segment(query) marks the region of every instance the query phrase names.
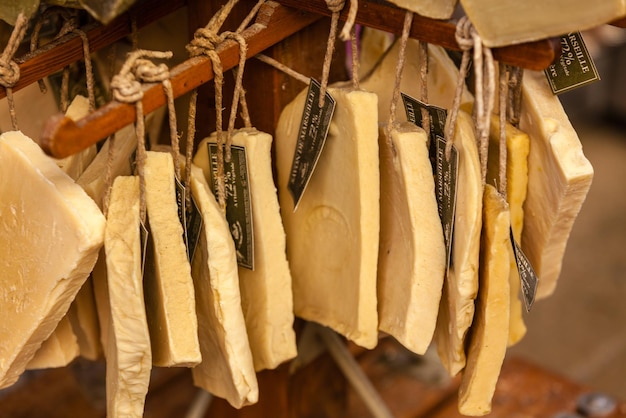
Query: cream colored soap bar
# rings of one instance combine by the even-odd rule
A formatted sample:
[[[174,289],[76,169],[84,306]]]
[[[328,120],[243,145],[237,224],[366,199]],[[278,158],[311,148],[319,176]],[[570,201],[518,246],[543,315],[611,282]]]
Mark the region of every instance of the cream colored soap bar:
[[[60,160],[56,160],[59,167],[73,179],[77,180],[96,157],[97,151],[96,145],[93,145],[78,153]],[[87,98],[78,94],[72,101],[67,110],[65,116],[75,121],[76,121],[88,115],[89,111],[89,103]]]
[[[80,354],[79,346],[68,317],[64,317],[59,323],[51,336],[46,339],[37,351],[35,355],[28,363],[26,367],[27,370],[63,367],[67,365]]]
[[[444,283],[435,338],[439,355],[443,364],[453,377],[466,365],[465,346],[466,335],[474,316],[474,303],[478,290],[478,276],[480,241],[482,218],[482,190],[479,158],[474,133],[474,127],[471,116],[460,110],[457,122],[454,144],[457,149],[459,162],[458,171],[457,197],[450,269]]]
[[[3,174],[0,178],[0,194],[2,198],[0,205],[0,263],[3,267],[0,288],[0,342],[0,388],[8,386],[15,382],[44,340],[48,338],[67,311],[72,301],[94,266],[98,250],[102,247],[105,221],[103,215],[91,199],[29,138],[16,131],[0,135],[0,166]],[[46,210],[41,209],[45,201]]]
[[[434,19],[450,19],[456,7],[457,0],[390,0],[390,2],[395,4],[400,7],[416,13],[422,16]]]
[[[470,20],[474,25],[486,46],[493,47],[522,43],[589,29],[609,22],[626,15],[626,2],[622,0],[605,0],[591,4],[585,0],[553,0],[549,1],[537,0],[518,1],[514,0],[461,0],[461,4]]]
[[[521,244],[524,252],[532,264],[539,278],[539,285],[536,296],[539,300],[553,293],[561,270],[563,257],[571,229],[585,199],[593,178],[593,168],[583,153],[582,146],[557,97],[553,95],[543,73],[526,71],[523,80],[523,96],[520,128],[529,135],[531,144],[528,162],[528,193],[524,207],[525,219]]]
[[[297,353],[295,333],[293,329],[294,316],[293,309],[292,280],[286,256],[285,233],[280,215],[277,192],[273,181],[271,155],[272,137],[268,134],[252,129],[242,129],[235,132],[232,139],[233,145],[245,147],[247,158],[254,232],[254,252],[255,270],[239,267],[240,290],[244,315],[256,370],[273,369],[282,363],[295,357]],[[202,168],[207,179],[209,167],[207,142],[216,142],[216,135],[200,143],[194,161]]]
[[[144,405],[150,379],[152,362],[151,347],[144,301],[143,282],[141,267],[140,217],[139,208],[139,177],[121,176],[116,178],[112,186],[104,244],[106,255],[109,301],[111,320],[109,346],[107,350],[106,377],[107,417],[142,417]]]
[[[377,98],[373,93],[331,87],[329,91],[336,101],[336,107],[326,144],[313,176],[295,212],[293,200],[287,188],[300,123],[306,99],[306,90],[301,93],[281,113],[276,133],[276,150],[280,203],[287,239],[287,254],[293,278],[294,304],[296,315],[332,328],[363,347],[372,348],[377,344],[378,328],[376,277],[379,234],[379,172],[378,149]]]
[[[385,127],[380,129],[379,138],[380,160],[380,218],[380,243],[378,261],[378,283],[379,329],[391,335],[413,352],[423,355],[430,344],[436,324],[445,272],[445,251],[442,225],[439,217],[432,169],[427,146],[428,138],[423,130],[408,123],[391,131],[391,146],[389,145]]]
[[[192,264],[192,272],[197,300],[196,308],[198,317],[200,346],[202,353],[202,362],[192,369],[194,384],[218,396],[224,398],[235,408],[258,402],[258,386],[241,303],[237,262],[234,243],[225,217],[211,192],[200,168],[192,166],[191,190],[202,215],[203,225],[197,249]]]
[[[428,103],[449,110],[452,106],[458,75],[458,70],[443,48],[435,45],[429,45]],[[389,107],[391,102],[400,42],[395,42],[393,46],[388,50],[370,74],[361,81],[361,86],[364,90],[377,93],[379,102],[378,115],[379,121],[386,122],[389,117]],[[417,78],[420,73],[419,42],[413,39],[408,39],[401,83],[401,91],[417,99],[420,97],[420,86]],[[407,121],[406,113],[403,105],[399,102],[396,113],[396,121]],[[469,103],[474,100],[465,86],[461,98],[461,103]]]
[[[483,214],[483,231],[481,241],[481,250],[480,281],[475,318],[473,323],[467,357],[467,365],[464,371],[459,390],[459,412],[464,415],[481,416],[490,413],[492,399],[505,355],[508,339],[510,293],[509,282],[510,260],[509,256],[510,240],[510,219],[508,205],[492,185],[485,185]]]
[[[523,205],[526,199],[528,182],[528,157],[530,146],[530,141],[528,135],[506,122],[505,129],[507,156],[506,163],[506,199],[509,206],[511,221],[511,227],[516,241],[520,244],[524,218]],[[510,279],[511,299],[509,337],[509,345],[513,345],[520,341],[527,332],[522,313],[523,309],[520,297],[520,279],[514,254],[511,246],[510,259],[511,257]],[[489,151],[487,181],[494,186],[500,181],[499,174],[500,128],[498,115],[493,115],[491,119],[489,142]]]
[[[146,306],[152,346],[154,365],[163,367],[180,366],[193,366],[201,362],[201,357],[198,339],[198,331],[193,282],[191,276],[191,270],[183,237],[183,230],[178,217],[178,208],[176,198],[173,161],[172,154],[148,151],[145,166],[147,217],[154,251],[148,251],[145,282]]]

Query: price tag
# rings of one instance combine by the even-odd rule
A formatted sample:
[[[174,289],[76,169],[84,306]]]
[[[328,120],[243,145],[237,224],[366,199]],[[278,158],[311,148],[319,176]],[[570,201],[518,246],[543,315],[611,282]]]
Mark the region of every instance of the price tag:
[[[187,243],[187,251],[190,264],[193,259],[198,244],[203,222],[202,216],[193,196],[191,196],[191,208],[186,211]]]
[[[561,44],[562,54],[557,63],[551,65],[544,71],[550,85],[551,89],[554,94],[560,94],[591,83],[600,80],[596,67],[585,45],[584,41],[580,32],[573,32],[561,37]]]
[[[444,240],[446,251],[446,271],[450,269],[451,262],[452,240],[454,227],[457,191],[458,169],[458,153],[455,147],[452,147],[449,160],[445,156],[446,140],[442,137],[437,135],[435,145],[435,165],[434,169],[435,175],[435,188],[439,214],[442,223],[444,235]]]
[[[510,237],[520,278],[522,293],[526,308],[528,312],[530,311],[534,302],[539,279],[536,274],[530,262],[517,242],[515,241],[512,229],[510,231]]]
[[[445,127],[447,116],[447,110],[436,106],[427,104],[404,93],[401,93],[408,121],[415,124],[420,127],[423,127],[422,116],[421,110],[424,109],[428,112],[430,120],[431,134],[431,140],[435,141],[437,136],[445,137]]]

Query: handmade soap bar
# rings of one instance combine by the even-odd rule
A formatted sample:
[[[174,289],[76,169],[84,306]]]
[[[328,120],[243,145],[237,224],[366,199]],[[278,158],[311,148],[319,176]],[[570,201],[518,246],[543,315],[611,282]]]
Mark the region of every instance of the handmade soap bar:
[[[145,308],[141,264],[142,260],[140,236],[139,189],[139,177],[121,176],[115,179],[111,192],[104,245],[106,253],[109,304],[111,323],[106,362],[106,381],[107,417],[142,417],[144,405],[150,379],[152,362],[151,347]]]
[[[201,169],[193,165],[191,183],[192,193],[202,215],[203,225],[199,242],[192,264],[192,272],[197,300],[196,308],[198,317],[200,346],[202,353],[202,362],[192,369],[194,383],[215,395],[224,398],[235,408],[258,402],[258,386],[241,303],[237,262],[235,248],[226,219],[209,188]]]
[[[381,127],[379,136],[381,197],[380,243],[378,261],[378,283],[379,329],[391,335],[413,352],[423,354],[431,342],[437,319],[445,270],[445,257],[444,236],[438,210],[432,169],[427,146],[428,138],[425,132],[414,125],[407,123],[391,131],[391,146],[385,128]]]
[[[561,270],[563,257],[571,229],[585,199],[593,178],[593,168],[585,156],[579,139],[562,107],[558,98],[552,94],[543,73],[526,71],[523,80],[522,114],[520,121],[520,128],[529,135],[531,144],[528,162],[528,192],[524,208],[525,218],[521,244],[524,252],[531,262],[539,278],[539,283],[536,296],[539,300],[553,293]]]
[[[423,16],[434,19],[449,19],[452,15],[455,9],[458,0],[389,0],[393,3],[400,7],[411,11]]]
[[[296,342],[293,327],[294,318],[293,309],[292,280],[286,256],[285,233],[280,215],[277,193],[272,174],[271,152],[272,138],[269,134],[252,129],[241,129],[234,132],[232,139],[232,145],[245,147],[248,166],[254,234],[254,251],[255,269],[251,270],[244,267],[239,267],[239,274],[242,305],[256,370],[273,369],[282,363],[296,356]],[[204,170],[204,174],[207,180],[209,167],[207,142],[216,143],[216,134],[202,141],[198,148],[194,162]]]
[[[53,160],[46,156],[32,140],[18,131],[4,133],[0,137],[0,164],[3,174],[0,178],[0,194],[2,198],[0,205],[0,263],[3,267],[0,288],[0,342],[0,388],[8,386],[15,382],[44,340],[48,338],[67,311],[72,301],[94,266],[98,252],[103,242],[105,220],[97,206],[73,180],[59,169]],[[47,210],[41,209],[44,203]]]
[[[332,328],[363,347],[372,348],[377,344],[378,326],[376,282],[379,234],[379,176],[377,98],[374,93],[330,87],[329,91],[336,101],[336,107],[325,146],[309,184],[294,213],[294,200],[287,189],[300,124],[307,95],[305,90],[281,112],[276,134],[276,149],[280,205],[287,238],[287,254],[293,278],[294,304],[296,315]]]
[[[58,324],[54,331],[42,344],[33,357],[26,366],[26,370],[62,367],[66,366],[80,354],[79,347],[76,336],[72,329],[72,325],[66,315]]]

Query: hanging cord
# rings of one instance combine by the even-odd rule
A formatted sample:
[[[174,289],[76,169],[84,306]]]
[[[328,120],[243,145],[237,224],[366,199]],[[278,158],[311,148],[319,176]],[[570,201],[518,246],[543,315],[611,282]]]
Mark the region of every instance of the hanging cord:
[[[310,78],[300,73],[272,58],[263,54],[258,54],[254,56],[258,60],[269,65],[302,83],[308,85],[310,84]]]
[[[108,217],[108,213],[110,201],[110,195],[112,186],[113,178],[112,174],[114,161],[116,152],[115,146],[116,134],[112,134],[107,141],[108,145],[107,160],[105,175],[105,186],[102,203],[103,209],[103,213],[106,219]]]
[[[490,119],[494,104],[495,88],[495,69],[490,48],[483,47],[481,39],[468,18],[464,15],[457,24],[455,36],[458,44],[463,52],[454,99],[446,132],[446,158],[449,159],[454,137],[462,93],[470,57],[470,52],[473,48],[473,53],[475,81],[475,98],[474,111],[476,115],[476,134],[480,152],[482,185],[486,183],[486,175]]]
[[[519,127],[521,108],[522,94],[523,68],[520,67],[507,65],[507,71],[509,74],[508,88],[509,88],[507,116],[508,121],[515,127]]]
[[[394,129],[397,103],[400,97],[400,85],[406,57],[406,50],[409,34],[413,19],[413,13],[409,11],[406,11],[404,20],[396,68],[394,87],[390,107],[389,117],[386,129],[387,129],[387,141],[389,146],[393,148],[390,131]]]
[[[424,103],[428,103],[428,83],[429,61],[428,43],[423,41],[419,41],[419,51],[420,73],[420,100]],[[428,111],[425,107],[421,109],[422,121],[422,127],[426,133],[429,143],[430,141],[431,128],[430,123],[430,116]]]
[[[325,96],[327,88],[332,58],[334,52],[339,18],[340,13],[343,8],[345,3],[344,0],[326,0],[327,7],[332,13],[331,20],[331,24],[323,66],[321,85],[319,100],[319,107],[323,107],[325,102]]]
[[[225,208],[224,147],[222,128],[222,101],[223,71],[220,58],[216,51],[217,46],[225,39],[217,34],[231,10],[237,2],[237,0],[229,0],[210,20],[206,27],[197,29],[194,34],[194,38],[186,47],[191,57],[202,56],[207,56],[211,61],[214,74],[216,119],[216,131],[218,152],[217,159],[217,190],[218,202],[223,212]],[[193,135],[195,135],[195,120],[197,97],[197,91],[195,88],[191,95],[189,107],[190,116],[188,120],[188,135],[187,144],[193,144]],[[186,169],[189,176],[191,168],[189,165]],[[190,118],[192,113],[195,118]]]
[[[508,89],[508,73],[505,64],[500,63],[499,66],[499,180],[498,189],[501,195],[506,199],[507,193],[507,178],[506,174],[507,164],[507,146],[506,129]]]
[[[137,170],[140,180],[140,217],[143,224],[146,220],[146,201],[145,178],[145,162],[147,156],[145,142],[145,125],[142,99],[143,97],[143,91],[137,76],[134,72],[136,69],[136,61],[144,57],[149,58],[168,58],[172,54],[167,52],[137,50],[130,53],[127,58],[118,75],[114,76],[111,82],[111,88],[115,101],[126,103],[134,103],[136,110],[136,122],[135,126],[137,141]]]
[[[360,68],[358,39],[357,28],[355,25],[352,29],[350,37],[351,67],[351,76],[353,83],[353,88],[356,90],[360,90],[360,83],[359,74]]]
[[[24,14],[20,13],[17,18],[15,25],[8,42],[0,57],[0,84],[5,88],[13,130],[18,130],[18,125],[13,94],[13,87],[19,81],[20,75],[20,70],[18,65],[13,59],[16,52],[25,35],[27,27],[28,20]]]
[[[231,159],[231,147],[235,121],[240,100],[242,100],[243,78],[244,69],[247,57],[247,44],[242,35],[238,33],[227,32],[223,35],[225,39],[233,39],[239,43],[239,64],[236,73],[235,80],[235,84],[232,102],[227,131],[226,146],[226,153],[225,158],[228,163]]]
[[[351,39],[353,35],[352,31],[355,24],[356,17],[358,10],[358,0],[350,0],[350,9],[346,21],[342,30],[340,34],[340,39],[345,42]],[[343,8],[342,4],[341,10]]]

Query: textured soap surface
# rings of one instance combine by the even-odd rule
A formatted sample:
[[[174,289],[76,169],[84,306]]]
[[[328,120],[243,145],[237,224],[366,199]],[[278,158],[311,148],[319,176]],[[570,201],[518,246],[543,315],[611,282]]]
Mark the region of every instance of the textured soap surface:
[[[27,370],[36,369],[63,367],[67,365],[79,355],[80,351],[76,336],[72,329],[72,325],[66,315],[58,324],[54,331],[42,344],[33,357],[28,363],[26,367]]]
[[[434,19],[449,19],[452,15],[455,9],[458,0],[389,0],[393,3],[400,7],[411,11],[423,16]]]
[[[459,412],[464,415],[481,416],[490,413],[492,399],[505,355],[509,336],[509,318],[510,296],[509,280],[510,258],[509,250],[510,244],[510,220],[508,204],[489,183],[485,188],[483,210],[483,229],[481,239],[480,281],[475,316],[471,330],[467,358],[467,364],[463,374],[459,391]]]
[[[536,296],[539,300],[554,293],[561,270],[563,258],[570,233],[579,212],[590,188],[593,176],[593,168],[583,153],[582,145],[558,98],[552,94],[543,73],[526,71],[524,75],[523,84],[522,112],[520,122],[520,128],[529,135],[531,145],[528,160],[528,192],[524,207],[525,219],[521,242],[522,248],[532,264],[539,278],[539,283]]]
[[[172,155],[167,153],[148,151],[145,166],[147,216],[152,246],[147,257],[144,284],[148,322],[150,331],[153,360],[153,365],[166,367],[179,366],[192,366],[198,364],[201,359],[198,337],[198,330],[193,282],[185,244],[183,240],[183,230],[178,215],[178,207],[175,193],[175,177]]]
[[[280,205],[287,238],[287,254],[293,278],[294,306],[296,315],[332,328],[363,347],[372,348],[377,344],[378,322],[376,295],[376,279],[379,233],[379,184],[377,98],[374,93],[330,87],[329,91],[336,101],[336,107],[326,144],[312,178],[294,213],[294,202],[287,188],[300,122],[305,104],[306,90],[301,93],[281,113],[276,133],[276,149]]]
[[[73,180],[59,169],[53,160],[45,155],[33,141],[19,132],[13,131],[0,135],[0,166],[4,172],[0,179],[0,192],[3,197],[0,207],[0,263],[3,267],[0,294],[0,315],[3,319],[0,325],[0,386],[5,387],[15,382],[44,340],[48,338],[67,311],[73,299],[93,268],[98,252],[103,242],[105,220],[98,207]],[[41,210],[44,201],[48,210]]]
[[[478,274],[481,226],[482,222],[482,193],[480,164],[472,119],[467,113],[460,111],[457,123],[454,144],[458,151],[459,159],[457,194],[451,265],[444,284],[435,338],[439,355],[443,364],[453,377],[466,365],[465,349],[466,335],[474,316],[474,303],[478,290]]]
[[[391,131],[389,139],[385,127],[381,128],[379,133],[381,198],[380,243],[378,261],[378,287],[379,329],[391,335],[413,352],[423,355],[430,344],[436,324],[445,272],[445,250],[442,226],[438,212],[432,166],[429,159],[426,132],[408,123]]]
[[[152,366],[151,348],[145,308],[141,264],[141,253],[139,201],[139,177],[121,176],[115,179],[112,187],[105,236],[105,244],[110,314],[110,324],[106,364],[107,417],[142,417]]]
[[[272,139],[271,135],[252,129],[243,129],[233,132],[232,145],[243,146],[246,150],[254,232],[254,251],[255,269],[251,270],[244,267],[239,267],[239,279],[243,311],[256,370],[273,369],[282,363],[296,356],[296,337],[293,328],[294,317],[293,308],[292,281],[286,254],[286,239],[279,208],[277,192],[273,180],[271,154]],[[216,143],[216,136],[213,135],[199,144],[194,160],[203,170],[207,180],[209,167],[207,142]]]
[[[191,182],[192,192],[202,214],[203,224],[197,249],[192,264],[192,272],[197,300],[198,329],[203,361],[192,369],[194,384],[218,396],[224,398],[233,406],[237,408],[258,402],[258,386],[242,308],[236,254],[228,223],[209,187],[200,168],[193,166]]]

